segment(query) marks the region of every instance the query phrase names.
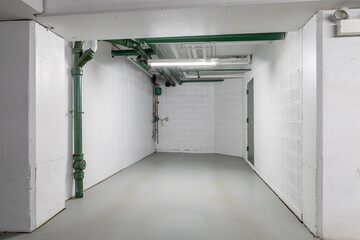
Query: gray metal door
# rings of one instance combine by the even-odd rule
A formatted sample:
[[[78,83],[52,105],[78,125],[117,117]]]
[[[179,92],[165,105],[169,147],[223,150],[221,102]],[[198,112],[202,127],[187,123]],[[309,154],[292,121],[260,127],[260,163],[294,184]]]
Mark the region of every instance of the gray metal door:
[[[252,163],[254,166],[254,83],[253,85],[254,79],[252,79],[247,85],[247,115],[248,115],[247,119],[248,139],[248,144],[247,148],[248,154],[248,161]]]

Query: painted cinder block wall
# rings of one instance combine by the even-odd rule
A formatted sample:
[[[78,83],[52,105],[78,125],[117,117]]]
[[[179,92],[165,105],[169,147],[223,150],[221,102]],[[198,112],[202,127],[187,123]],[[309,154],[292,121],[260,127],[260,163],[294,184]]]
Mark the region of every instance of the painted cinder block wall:
[[[165,121],[162,127],[159,121],[159,143],[156,147],[157,151],[162,152],[183,152],[206,153],[214,153],[214,147],[214,83],[185,83],[180,86],[166,88],[162,83],[163,94],[159,98],[159,117],[163,119],[168,116],[169,121]]]
[[[299,218],[301,218],[302,212],[302,101],[302,31],[288,33],[284,41],[273,42],[261,45],[256,49],[253,55],[252,72],[247,76],[246,83],[254,78],[254,104],[255,130],[254,134],[255,148],[255,170],[269,185]]]
[[[205,153],[216,153],[241,157],[244,157],[244,103],[243,99],[245,90],[244,88],[243,79],[228,79],[223,82],[217,83],[185,83],[180,86],[167,88],[162,84],[163,93],[159,98],[159,117],[163,119],[168,116],[169,121],[164,121],[164,127],[159,122],[159,143],[156,147],[158,152],[182,152]]]
[[[238,78],[240,79],[227,79],[223,82],[214,84],[215,97],[214,99],[215,103],[214,130],[214,152],[220,154],[235,156],[240,157],[245,157],[246,151],[244,147],[245,135],[246,130],[244,126],[245,122],[245,105],[244,98],[246,90],[245,88],[244,79]]]

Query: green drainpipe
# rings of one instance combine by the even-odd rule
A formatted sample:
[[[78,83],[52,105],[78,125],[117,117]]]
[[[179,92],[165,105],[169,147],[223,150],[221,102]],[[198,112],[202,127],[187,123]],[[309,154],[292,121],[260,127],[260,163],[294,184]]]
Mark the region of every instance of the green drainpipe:
[[[73,162],[75,185],[75,198],[83,198],[83,186],[84,170],[86,166],[86,161],[84,160],[84,156],[82,148],[82,90],[82,78],[83,72],[82,67],[89,61],[93,58],[95,53],[93,50],[89,49],[83,52],[82,47],[82,42],[77,41],[74,45],[73,51],[74,65],[72,70],[72,74],[74,81],[74,87],[73,85],[74,93],[74,107],[73,111],[74,115],[74,147]]]

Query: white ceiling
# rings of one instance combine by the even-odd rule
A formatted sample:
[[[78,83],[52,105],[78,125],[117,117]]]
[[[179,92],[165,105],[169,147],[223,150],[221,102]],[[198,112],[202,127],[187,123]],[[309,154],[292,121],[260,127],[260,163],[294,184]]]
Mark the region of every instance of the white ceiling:
[[[286,32],[299,30],[311,16],[320,9],[334,9],[340,6],[360,7],[360,0],[234,0],[110,0],[44,0],[44,12],[36,17],[32,16],[38,12],[30,8],[26,8],[25,3],[38,3],[43,0],[0,0],[0,20],[19,19],[33,19],[50,28],[59,35],[68,40],[84,40],[107,39],[134,38],[206,35],[263,32]]]
[[[155,37],[182,36],[207,35],[262,32],[280,32],[297,31],[320,9],[333,8],[341,5],[344,1],[329,0],[325,1],[275,1],[280,3],[263,3],[268,1],[255,1],[256,5],[247,1],[235,0],[220,4],[220,0],[194,1],[198,7],[189,7],[190,1],[176,1],[172,0],[164,1],[149,0],[145,1],[134,0],[120,1],[124,4],[114,5],[115,0],[97,1],[88,1],[94,4],[83,5],[83,12],[80,7],[75,6],[71,11],[65,4],[71,0],[64,0],[58,3],[59,12],[55,12],[56,7],[50,8],[45,4],[45,13],[36,19],[54,28],[54,32],[69,40],[86,40]],[[360,6],[360,0],[348,1],[347,6]],[[154,10],[154,8],[165,5],[173,7],[162,10]],[[123,6],[120,11],[109,11],[108,7],[118,7]],[[74,1],[80,6],[85,0]],[[97,13],[91,13],[97,8],[102,9]],[[141,5],[143,11],[131,11],[134,9],[138,10]],[[203,6],[207,1],[210,6]],[[51,3],[56,0],[47,0]],[[70,11],[79,12],[75,14]]]
[[[38,14],[42,12],[43,10],[43,4],[42,0],[0,0],[0,21],[3,20],[25,19],[32,19],[34,16],[34,14]]]

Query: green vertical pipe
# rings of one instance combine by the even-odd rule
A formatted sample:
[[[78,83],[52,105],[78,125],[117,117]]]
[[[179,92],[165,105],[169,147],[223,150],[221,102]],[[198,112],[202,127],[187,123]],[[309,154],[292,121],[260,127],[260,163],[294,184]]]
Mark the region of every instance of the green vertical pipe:
[[[84,159],[84,155],[82,149],[82,77],[83,73],[82,68],[76,65],[82,54],[82,42],[75,42],[73,51],[74,63],[74,67],[72,70],[72,74],[74,81],[73,88],[74,92],[73,95],[74,107],[73,111],[74,115],[74,143],[73,166],[74,170],[75,190],[75,198],[83,198],[83,182],[84,174],[83,170],[85,169],[86,163]]]
[[[84,171],[83,171],[86,167],[86,161],[84,160],[84,156],[82,146],[82,87],[82,78],[83,72],[82,67],[89,61],[93,58],[95,54],[93,50],[89,49],[83,52],[82,47],[82,42],[78,41],[74,43],[73,53],[74,65],[72,70],[72,74],[74,81],[73,88],[74,92],[73,95],[74,107],[73,111],[74,115],[73,119],[74,123],[74,143],[73,166],[74,170],[75,190],[75,198],[83,198],[83,185]]]

